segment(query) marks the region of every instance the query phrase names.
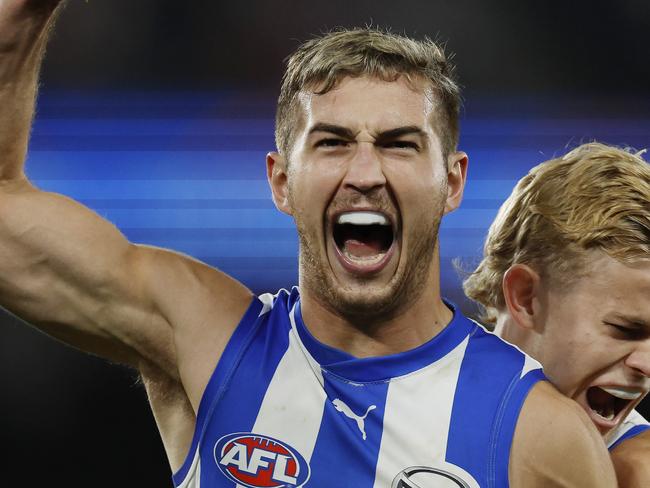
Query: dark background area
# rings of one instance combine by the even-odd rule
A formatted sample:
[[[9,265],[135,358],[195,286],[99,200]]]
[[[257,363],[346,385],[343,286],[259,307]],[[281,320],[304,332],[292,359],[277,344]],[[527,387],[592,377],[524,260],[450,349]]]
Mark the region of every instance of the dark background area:
[[[444,42],[454,54],[465,95],[463,147],[478,166],[478,181],[514,180],[536,163],[574,143],[596,137],[611,143],[650,147],[650,58],[649,54],[650,3],[640,0],[579,2],[389,1],[260,1],[78,0],[69,2],[58,23],[43,70],[44,94],[36,123],[47,128],[35,131],[33,146],[43,155],[90,151],[85,145],[100,144],[102,133],[82,140],[51,137],[58,129],[51,126],[68,117],[159,120],[173,117],[243,121],[243,128],[231,144],[250,145],[255,152],[272,149],[271,121],[285,57],[302,41],[329,28],[372,24],[417,37],[426,35]],[[169,469],[142,389],[134,372],[85,355],[45,337],[6,314],[0,317],[0,362],[3,399],[0,403],[0,438],[6,447],[2,485],[39,486],[171,487]],[[239,261],[205,260],[230,270],[255,291],[293,284],[255,281],[264,274],[241,271]],[[467,202],[470,212],[489,212],[500,205],[504,194],[478,195]],[[70,169],[64,165],[56,169],[41,168],[36,154],[32,167],[44,178],[54,178]],[[465,233],[480,241],[477,229],[453,229],[445,232],[461,239]],[[460,301],[458,283],[448,277],[449,295]],[[125,234],[154,240],[151,235],[126,226]],[[512,161],[495,152],[504,145],[516,156]],[[205,106],[196,101],[196,94],[215,94]],[[175,152],[168,139],[149,142]],[[285,257],[289,277],[295,272],[295,262]],[[255,131],[246,129],[248,121],[263,122]],[[474,258],[481,248],[477,245],[463,257]],[[94,179],[103,178],[102,167],[93,170]],[[212,171],[239,171],[224,165]],[[87,168],[74,166],[74,171],[86,175]],[[196,141],[210,149],[212,141]],[[155,102],[132,103],[139,98]],[[255,171],[263,172],[261,160]]]

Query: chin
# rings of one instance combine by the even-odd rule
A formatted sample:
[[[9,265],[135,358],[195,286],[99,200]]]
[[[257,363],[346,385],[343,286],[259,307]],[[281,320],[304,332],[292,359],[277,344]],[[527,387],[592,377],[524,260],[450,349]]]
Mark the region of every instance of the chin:
[[[417,226],[423,230],[409,240],[405,247],[398,227],[393,224],[394,220],[372,212],[348,212],[334,214],[339,223],[330,226],[324,237],[310,231],[297,220],[297,224],[300,241],[300,268],[301,288],[310,293],[324,308],[354,324],[368,326],[390,320],[409,308],[427,289],[432,265],[437,257],[437,221]],[[353,251],[379,255],[376,260],[366,257],[356,259]],[[383,219],[379,225],[369,219]],[[356,225],[348,222],[356,218]]]
[[[370,322],[375,322],[389,320],[399,313],[399,309],[403,302],[399,292],[390,284],[382,286],[370,286],[362,284],[355,286],[329,288],[328,301],[337,314],[357,322],[361,321]]]

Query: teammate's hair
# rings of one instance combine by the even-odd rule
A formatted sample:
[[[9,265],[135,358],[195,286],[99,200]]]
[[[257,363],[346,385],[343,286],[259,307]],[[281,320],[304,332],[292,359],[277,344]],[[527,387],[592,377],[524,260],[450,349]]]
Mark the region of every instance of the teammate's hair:
[[[541,163],[520,180],[507,200],[503,204],[489,230],[484,249],[484,257],[477,269],[464,281],[465,294],[481,305],[483,314],[481,319],[487,323],[495,323],[498,311],[506,305],[501,286],[504,274],[514,264],[528,264],[543,277],[553,280],[553,287],[569,283],[589,271],[586,259],[592,250],[601,251],[622,263],[628,264],[650,260],[650,165],[637,153],[598,143],[588,143],[578,147],[562,157]]]
[[[436,128],[445,157],[457,148],[459,133],[460,90],[454,75],[454,67],[445,54],[443,48],[428,38],[416,40],[404,36],[368,27],[349,30],[336,30],[302,44],[287,60],[287,66],[282,82],[276,115],[276,144],[279,151],[289,157],[295,135],[303,123],[299,97],[304,90],[311,90],[317,94],[324,94],[333,89],[345,77],[371,76],[386,81],[394,81],[403,75],[410,83],[418,79],[428,80],[439,105],[436,111]]]

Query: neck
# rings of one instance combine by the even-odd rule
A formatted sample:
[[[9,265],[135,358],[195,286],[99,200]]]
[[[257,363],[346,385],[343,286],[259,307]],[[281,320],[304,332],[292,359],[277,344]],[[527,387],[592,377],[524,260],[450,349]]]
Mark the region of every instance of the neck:
[[[409,306],[386,320],[369,324],[362,324],[351,321],[322,303],[316,295],[307,288],[301,288],[301,308],[303,320],[312,335],[321,342],[360,358],[388,355],[406,351],[418,347],[436,336],[451,320],[453,315],[450,309],[443,302],[440,295],[438,266],[432,266],[432,271],[423,287],[419,297]]]
[[[518,347],[526,353],[534,357],[535,357],[535,351],[531,339],[529,330],[522,327],[517,324],[508,312],[498,312],[497,321],[493,332],[506,341]]]

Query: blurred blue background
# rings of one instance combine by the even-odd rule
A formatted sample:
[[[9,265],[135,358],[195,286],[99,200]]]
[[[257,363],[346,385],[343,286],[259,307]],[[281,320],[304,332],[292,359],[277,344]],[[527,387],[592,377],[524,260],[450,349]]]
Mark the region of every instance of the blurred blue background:
[[[265,175],[265,154],[274,148],[274,97],[250,92],[225,90],[208,92],[141,92],[137,91],[73,92],[45,91],[41,97],[27,164],[28,175],[39,187],[72,196],[117,225],[131,241],[171,248],[189,254],[225,271],[259,293],[297,284],[297,237],[292,219],[274,209]],[[503,109],[495,108],[496,100],[477,95],[467,100],[461,127],[461,148],[471,156],[467,188],[461,208],[444,219],[441,229],[441,275],[444,294],[472,312],[460,289],[460,277],[452,262],[456,258],[469,270],[480,258],[485,234],[499,207],[521,176],[537,163],[559,155],[580,143],[595,140],[639,148],[649,144],[650,117],[626,118],[623,106],[616,110],[600,108],[596,100],[541,97],[498,98]]]
[[[647,52],[650,27],[650,4],[644,0],[572,2],[365,0],[312,3],[296,0],[272,1],[71,0],[58,23],[41,76],[42,85],[27,164],[28,176],[42,188],[71,195],[113,222],[133,241],[172,248],[190,254],[233,275],[258,293],[297,283],[297,239],[291,220],[274,209],[265,179],[264,156],[273,147],[273,117],[284,59],[300,42],[335,26],[379,25],[417,37],[426,35],[443,41],[454,54],[465,95],[460,146],[470,157],[469,180],[462,208],[445,219],[441,231],[443,294],[470,311],[451,261],[458,257],[468,271],[477,262],[488,225],[517,180],[536,164],[592,139],[639,148],[650,147],[650,65]],[[64,347],[5,314],[0,316],[0,387],[0,438],[7,447],[2,484],[23,486],[168,487],[170,474],[143,390],[133,372]]]

